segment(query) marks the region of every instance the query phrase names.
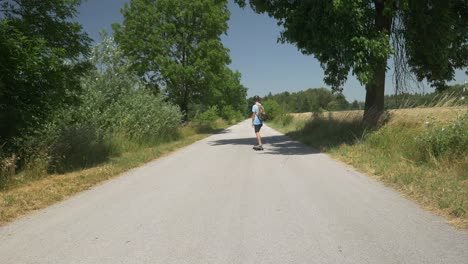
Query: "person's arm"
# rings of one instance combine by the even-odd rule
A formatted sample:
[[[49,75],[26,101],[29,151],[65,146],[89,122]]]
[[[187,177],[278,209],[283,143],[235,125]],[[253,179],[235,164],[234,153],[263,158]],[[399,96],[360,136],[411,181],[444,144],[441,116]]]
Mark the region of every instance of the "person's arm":
[[[255,117],[258,111],[258,109],[256,105],[255,104],[252,108],[252,126],[254,126]]]

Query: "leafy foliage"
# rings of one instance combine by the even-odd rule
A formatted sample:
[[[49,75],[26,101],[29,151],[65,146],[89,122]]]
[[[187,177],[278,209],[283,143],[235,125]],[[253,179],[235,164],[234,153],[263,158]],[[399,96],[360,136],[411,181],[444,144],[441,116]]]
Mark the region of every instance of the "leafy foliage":
[[[123,59],[123,53],[117,46],[112,39],[105,36],[101,45],[95,47],[90,61],[98,67],[82,80],[84,92],[81,98],[82,102],[77,114],[82,122],[90,122],[107,132],[117,133],[124,133],[131,138],[148,140],[167,135],[179,125],[181,116],[180,109],[168,103],[160,96],[156,96],[147,90],[136,74],[132,71],[130,63]]]
[[[237,112],[243,112],[247,105],[247,99],[246,101],[247,92],[247,88],[241,84],[241,76],[240,72],[236,71],[234,72],[226,66],[222,74],[218,75],[217,81],[213,83],[213,86],[209,95],[205,96],[203,101],[205,105],[217,105],[220,110],[226,107],[232,107],[233,110]]]
[[[36,126],[36,131],[26,136],[18,137],[15,141],[20,158],[20,165],[29,177],[36,178],[51,172],[61,172],[91,166],[104,161],[111,155],[117,155],[127,150],[123,145],[132,142],[149,145],[174,138],[176,130],[180,123],[182,115],[178,107],[167,102],[160,96],[156,96],[144,87],[137,75],[130,70],[130,65],[121,58],[122,54],[111,38],[104,37],[104,41],[93,49],[90,60],[97,68],[90,70],[86,76],[81,79],[83,88],[81,93],[77,96],[77,104],[59,109],[49,116],[48,121],[40,126]]]
[[[468,6],[467,2],[462,0],[440,1],[410,1],[408,0],[401,3],[401,7],[398,11],[397,23],[404,23],[404,30],[396,33],[404,35],[406,51],[412,71],[415,73],[419,80],[427,79],[431,83],[438,87],[447,80],[452,80],[454,76],[454,69],[458,68],[462,69],[468,66],[468,45],[467,41],[468,33],[468,23],[466,17],[468,17]]]
[[[468,5],[462,0],[439,1],[411,0],[397,1],[375,0],[331,1],[327,0],[307,1],[272,0],[249,0],[251,7],[258,13],[267,13],[278,20],[278,24],[284,28],[279,40],[295,44],[302,53],[314,55],[321,63],[325,73],[325,82],[335,90],[340,90],[350,73],[354,74],[360,82],[366,86],[366,98],[364,118],[369,123],[375,123],[384,109],[384,91],[387,62],[391,55],[404,57],[401,64],[409,66],[411,71],[421,80],[425,79],[438,87],[454,77],[454,69],[467,67],[468,63],[468,44],[467,40],[468,20],[464,19],[468,16]],[[242,6],[246,5],[247,0],[235,0]],[[393,52],[396,50],[403,50],[402,54]],[[398,40],[390,42],[391,38]]]
[[[197,114],[196,118],[195,116],[195,121],[201,124],[209,124],[214,122],[218,119],[220,118],[218,113],[219,111],[218,107],[217,106],[213,106],[201,113]]]
[[[59,0],[29,1],[24,0],[10,1],[1,0],[0,5],[0,140],[7,140],[21,133],[27,133],[46,119],[56,108],[73,103],[80,88],[79,79],[86,72],[87,64],[80,61],[88,52],[90,39],[83,33],[80,25],[69,20],[76,15],[76,6],[82,1],[63,1]]]
[[[230,62],[228,51],[221,43],[221,35],[226,32],[229,15],[227,8],[227,1],[211,0],[160,0],[156,1],[132,0],[122,10],[124,20],[122,25],[114,24],[115,36],[117,41],[131,61],[139,76],[156,91],[162,89],[170,100],[180,106],[182,111],[187,115],[189,104],[203,102],[206,97],[210,97],[212,91],[220,81],[219,75],[223,75],[226,64]]]
[[[325,81],[338,91],[346,80],[349,72],[352,71],[362,83],[367,84],[373,77],[375,68],[385,64],[391,53],[391,48],[389,42],[389,32],[379,28],[375,19],[377,6],[370,1],[330,1],[326,0],[314,1],[284,1],[254,0],[249,2],[255,11],[261,13],[265,12],[277,19],[279,24],[284,27],[280,40],[284,42],[289,42],[296,45],[303,54],[313,54],[321,62],[326,74]],[[242,6],[246,1],[238,1]]]
[[[265,100],[262,102],[262,106],[264,107],[266,115],[270,120],[278,118],[282,113],[280,105],[275,100],[269,99],[270,100]]]
[[[452,123],[445,126],[435,125],[427,123],[425,131],[417,139],[420,152],[424,160],[430,160],[434,158],[439,159],[443,157],[448,158],[456,158],[456,156],[468,155],[468,113],[455,119]]]
[[[181,114],[177,107],[168,103],[160,96],[156,96],[147,90],[136,74],[131,69],[131,64],[122,59],[123,53],[110,38],[105,37],[101,45],[95,48],[91,60],[96,65],[100,67],[93,71],[83,80],[83,84],[85,92],[82,97],[82,106],[79,110],[82,122],[95,122],[96,126],[108,133],[123,133],[131,139],[151,141],[166,137],[180,124]]]
[[[244,117],[240,111],[234,109],[231,105],[226,105],[228,106],[224,106],[221,110],[221,117],[225,120],[231,123],[235,123],[241,121]]]

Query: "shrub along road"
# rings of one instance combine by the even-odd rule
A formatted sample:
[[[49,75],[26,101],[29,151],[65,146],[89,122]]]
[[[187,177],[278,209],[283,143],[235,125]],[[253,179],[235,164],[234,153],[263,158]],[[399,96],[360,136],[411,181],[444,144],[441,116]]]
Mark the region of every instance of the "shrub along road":
[[[221,133],[202,140],[173,154],[150,163],[74,197],[0,228],[0,263],[243,263],[465,263],[468,258],[468,235],[446,224],[445,220],[420,209],[416,204],[403,198],[393,190],[334,161],[327,156],[298,143],[267,127],[263,129],[265,152],[256,152],[251,149],[255,140],[248,120]]]

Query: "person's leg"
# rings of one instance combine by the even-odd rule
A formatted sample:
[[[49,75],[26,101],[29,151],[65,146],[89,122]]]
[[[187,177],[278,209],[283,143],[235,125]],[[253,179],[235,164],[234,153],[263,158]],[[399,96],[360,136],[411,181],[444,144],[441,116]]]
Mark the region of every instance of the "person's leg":
[[[262,144],[261,137],[259,132],[256,132],[256,135],[259,147],[260,146],[262,146]]]
[[[261,138],[260,133],[259,133],[262,126],[263,125],[255,125],[255,133],[257,138],[258,144],[257,146],[261,149],[263,149],[262,145],[262,141]]]

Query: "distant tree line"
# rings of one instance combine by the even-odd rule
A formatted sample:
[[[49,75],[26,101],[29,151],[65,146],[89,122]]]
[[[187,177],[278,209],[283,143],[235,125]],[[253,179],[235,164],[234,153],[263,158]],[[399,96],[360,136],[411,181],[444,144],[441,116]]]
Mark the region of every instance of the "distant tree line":
[[[269,93],[268,95],[263,98],[263,103],[267,105],[265,110],[269,110],[267,106],[273,101],[277,103],[283,112],[297,113],[306,112],[333,111],[356,109],[362,108],[362,103],[355,101],[351,103],[346,100],[345,96],[341,93],[332,93],[329,89],[323,88],[311,88],[303,91],[293,92],[288,92],[288,91],[276,94]],[[251,97],[248,101],[252,101]]]
[[[303,91],[293,92],[283,92],[276,94],[269,93],[263,99],[267,111],[278,108],[283,112],[296,113],[330,111],[359,110],[364,110],[364,102],[355,100],[351,102],[347,101],[345,97],[342,93],[333,93],[329,89],[323,88],[311,88]],[[385,95],[385,109],[393,109],[419,107],[446,106],[461,105],[468,105],[468,88],[466,85],[459,84],[446,87],[446,89],[424,94],[416,93],[401,93],[397,95]],[[253,99],[249,97],[249,102],[253,104]]]

